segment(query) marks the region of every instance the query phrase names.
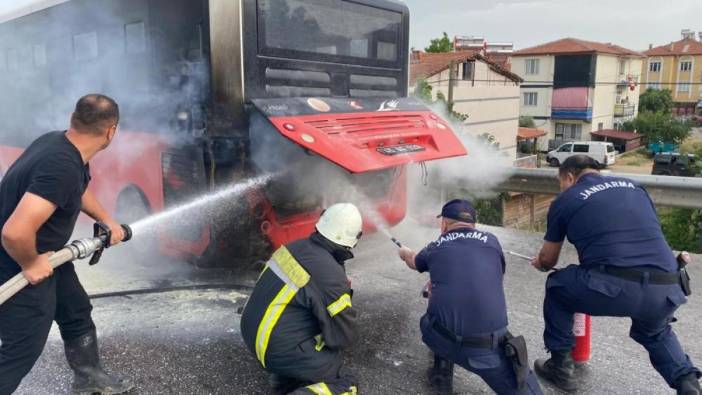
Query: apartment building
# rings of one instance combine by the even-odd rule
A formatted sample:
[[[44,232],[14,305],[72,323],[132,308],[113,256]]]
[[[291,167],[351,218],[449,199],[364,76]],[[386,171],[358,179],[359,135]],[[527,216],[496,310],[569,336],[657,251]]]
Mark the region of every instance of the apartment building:
[[[609,43],[600,43],[571,38],[567,38],[516,51],[512,55],[511,70],[525,80],[521,86],[520,115],[534,118],[536,126],[547,132],[547,138],[542,140],[540,150],[546,150],[556,146],[565,141],[590,140],[593,132],[617,129],[626,121],[634,118],[638,112],[639,80],[644,56],[637,52]]]
[[[645,51],[646,59],[642,66],[642,81],[643,89],[669,89],[672,93],[676,114],[692,114],[697,104],[702,102],[702,32],[697,40],[693,32],[683,31],[683,38],[678,41],[656,47],[650,46],[649,50]]]
[[[438,93],[454,103],[454,111],[468,116],[458,133],[465,133],[475,136],[486,134],[493,135],[507,164],[515,160],[517,155],[516,150],[520,101],[519,88],[521,78],[488,59],[477,51],[462,51],[456,52],[435,54],[415,52],[412,57],[410,72],[410,90],[414,90],[418,81],[423,80],[432,86],[432,94],[435,100]],[[453,88],[449,89],[451,83]]]

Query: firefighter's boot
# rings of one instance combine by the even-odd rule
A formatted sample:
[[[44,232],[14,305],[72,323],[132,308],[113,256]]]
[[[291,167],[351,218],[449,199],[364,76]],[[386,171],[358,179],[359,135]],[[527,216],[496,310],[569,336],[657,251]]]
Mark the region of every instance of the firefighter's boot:
[[[428,380],[431,387],[435,389],[438,395],[453,395],[453,383],[454,363],[435,355],[434,358],[434,366],[428,370]]]
[[[691,373],[681,377],[676,384],[677,395],[698,395],[702,394],[702,390],[699,383],[698,378],[696,373]]]
[[[75,339],[64,341],[65,351],[66,357],[70,367],[74,371],[73,392],[79,394],[90,394],[94,393],[109,394],[120,394],[131,390],[134,386],[130,379],[115,375],[111,375],[104,371],[101,365],[99,356],[96,332],[94,330],[86,334]]]
[[[570,350],[565,351],[551,351],[551,359],[542,359],[535,361],[534,365],[535,371],[542,379],[546,380],[562,390],[568,392],[573,392],[577,390],[577,383],[574,376],[575,366]]]
[[[283,395],[288,394],[294,391],[298,388],[304,386],[303,382],[296,379],[291,378],[275,374],[270,375],[270,383],[276,395]]]

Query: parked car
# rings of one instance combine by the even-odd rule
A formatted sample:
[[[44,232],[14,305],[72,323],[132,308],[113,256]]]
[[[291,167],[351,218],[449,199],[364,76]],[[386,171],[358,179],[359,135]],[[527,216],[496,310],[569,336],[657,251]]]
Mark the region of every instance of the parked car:
[[[592,157],[601,167],[605,167],[614,164],[616,159],[614,145],[610,142],[586,141],[576,141],[563,144],[556,149],[548,152],[546,159],[550,165],[556,167],[560,165],[564,160],[573,155],[582,154]]]
[[[696,156],[691,154],[683,154],[676,152],[667,152],[663,153],[655,154],[652,175],[680,176],[687,177],[692,177],[696,175],[697,171],[695,164],[696,160]]]

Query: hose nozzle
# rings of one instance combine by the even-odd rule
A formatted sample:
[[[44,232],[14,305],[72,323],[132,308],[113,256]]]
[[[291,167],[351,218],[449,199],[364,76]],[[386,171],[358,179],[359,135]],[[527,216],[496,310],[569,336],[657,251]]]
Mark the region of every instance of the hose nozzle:
[[[391,241],[396,245],[398,246],[396,247],[402,248],[403,246],[395,237],[391,237]]]

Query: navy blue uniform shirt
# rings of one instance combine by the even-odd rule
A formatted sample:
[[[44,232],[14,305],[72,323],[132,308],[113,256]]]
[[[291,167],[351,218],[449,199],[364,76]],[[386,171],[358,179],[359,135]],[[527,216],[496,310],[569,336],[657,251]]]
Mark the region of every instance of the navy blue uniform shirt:
[[[604,264],[621,267],[647,266],[670,272],[677,270],[677,264],[670,248],[665,240],[652,202],[646,191],[630,179],[604,176],[598,173],[590,173],[582,176],[575,185],[560,194],[551,204],[548,215],[548,223],[545,240],[558,243],[563,241],[565,237],[576,247],[581,265],[588,266]]]
[[[447,232],[436,241],[431,243],[416,255],[415,263],[419,273],[429,271],[432,285],[432,292],[427,312],[437,319],[439,323],[457,335],[462,336],[485,334],[505,328],[508,324],[503,282],[505,263],[502,249],[496,237],[488,232],[467,228],[462,228]]]

